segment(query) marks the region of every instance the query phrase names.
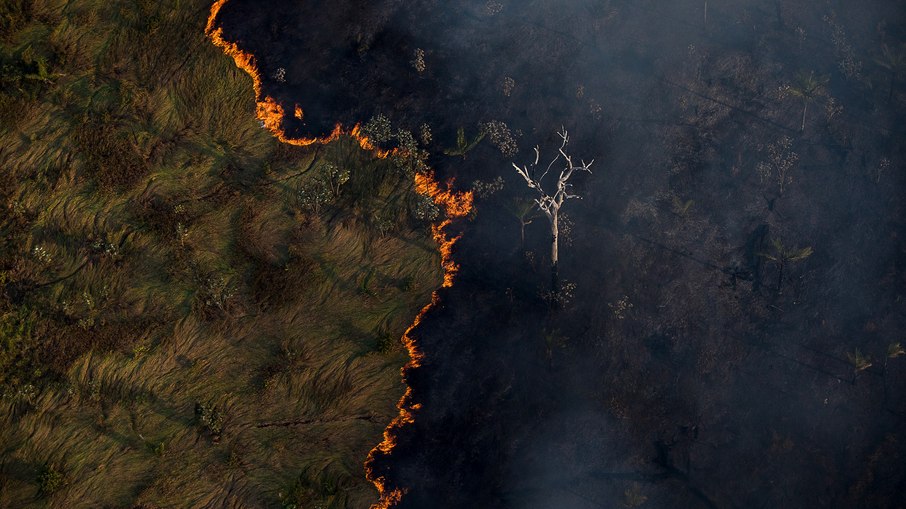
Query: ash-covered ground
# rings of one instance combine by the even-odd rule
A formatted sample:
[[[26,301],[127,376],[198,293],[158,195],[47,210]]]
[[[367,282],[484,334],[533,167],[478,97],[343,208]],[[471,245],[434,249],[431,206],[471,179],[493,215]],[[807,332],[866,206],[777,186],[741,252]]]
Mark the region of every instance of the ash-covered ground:
[[[479,190],[478,211],[456,249],[461,275],[416,333],[427,360],[409,381],[422,408],[391,456],[377,465],[391,484],[409,490],[400,507],[592,508],[597,507],[903,507],[906,488],[906,354],[906,265],[904,115],[906,111],[906,13],[899,2],[724,1],[403,1],[261,2],[230,0],[221,18],[227,36],[255,54],[268,79],[265,90],[291,108],[298,102],[305,114],[287,126],[292,133],[327,134],[337,121],[348,126],[362,122],[389,145],[417,140],[440,175]],[[532,195],[510,164],[531,162],[537,143],[544,159],[553,155],[560,126],[571,131],[570,153],[594,161],[593,174],[573,178],[582,200],[568,201],[559,273],[569,301],[554,311],[543,297],[549,286],[549,225],[524,205]],[[464,150],[482,131],[486,135],[472,150]],[[520,223],[529,222],[521,246]],[[466,146],[456,143],[462,128]]]

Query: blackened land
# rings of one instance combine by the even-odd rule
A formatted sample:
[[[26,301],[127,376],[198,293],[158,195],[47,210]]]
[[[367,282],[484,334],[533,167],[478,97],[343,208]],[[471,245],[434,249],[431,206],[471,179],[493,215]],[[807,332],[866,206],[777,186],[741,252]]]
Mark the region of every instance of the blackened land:
[[[225,30],[258,56],[268,73],[285,68],[285,80],[266,84],[279,99],[304,106],[306,116],[290,128],[324,133],[337,121],[351,124],[384,115],[391,121],[390,144],[403,127],[417,138],[422,124],[430,126],[432,164],[464,185],[504,177],[506,188],[482,201],[457,255],[463,266],[461,278],[420,334],[427,361],[412,384],[425,409],[384,468],[391,483],[409,488],[404,507],[859,507],[898,507],[906,478],[903,466],[906,368],[896,346],[906,331],[903,119],[906,105],[903,12],[890,2],[658,2],[654,1],[424,2],[257,2],[238,0],[224,14]],[[541,220],[527,226],[527,251],[519,249],[520,220],[509,212],[525,192],[509,162],[528,162],[533,144],[552,142],[560,125],[570,128],[576,155],[597,158],[597,173],[577,189],[587,198],[571,210],[573,245],[562,250],[561,276],[578,284],[572,303],[553,317],[538,293],[546,281],[546,232]],[[473,139],[483,128],[486,138],[467,154],[455,154],[460,127]]]

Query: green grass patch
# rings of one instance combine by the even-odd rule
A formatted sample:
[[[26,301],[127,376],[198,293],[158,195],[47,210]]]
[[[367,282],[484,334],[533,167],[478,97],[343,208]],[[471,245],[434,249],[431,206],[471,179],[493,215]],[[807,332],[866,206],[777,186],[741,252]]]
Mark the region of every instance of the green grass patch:
[[[376,496],[361,467],[365,457],[396,412],[395,403],[402,392],[398,369],[407,359],[397,340],[443,278],[427,225],[410,212],[417,201],[410,178],[391,161],[376,160],[345,138],[323,148],[280,146],[255,120],[251,80],[203,36],[207,1],[5,1],[0,10],[0,209],[0,447],[4,453],[0,507],[289,506],[317,500],[325,507],[363,507]],[[313,208],[303,195],[313,190],[322,194]]]

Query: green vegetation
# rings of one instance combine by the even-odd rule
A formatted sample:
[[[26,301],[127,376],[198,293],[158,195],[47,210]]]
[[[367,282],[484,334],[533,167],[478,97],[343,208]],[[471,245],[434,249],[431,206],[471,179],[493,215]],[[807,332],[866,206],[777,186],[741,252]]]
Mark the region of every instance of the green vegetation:
[[[641,485],[638,483],[632,483],[624,492],[624,499],[623,506],[631,508],[640,507],[644,505],[649,498],[643,493]],[[707,1],[705,5],[707,6]]]
[[[790,94],[803,100],[803,111],[801,120],[800,131],[804,131],[806,123],[806,117],[809,104],[825,93],[825,89],[829,78],[822,76],[817,76],[813,71],[808,73],[802,72],[797,74],[795,83],[788,88]]]
[[[854,352],[847,353],[847,357],[854,369],[856,373],[863,371],[871,367],[873,364],[870,358],[862,353],[857,347]]]
[[[778,291],[782,291],[785,269],[792,263],[803,261],[812,255],[814,251],[809,245],[803,248],[785,246],[781,240],[776,238],[772,240],[773,252],[758,253],[758,256],[762,257],[776,265],[778,270]]]
[[[678,197],[674,196],[672,198],[672,212],[678,216],[682,218],[686,218],[694,204],[694,200],[691,199],[686,201],[681,201]]]
[[[324,147],[298,148],[278,144],[255,120],[251,80],[203,36],[208,1],[5,1],[0,9],[0,411],[0,507],[158,507],[213,506],[271,507],[320,501],[323,507],[364,506],[376,497],[361,468],[365,457],[396,412],[395,403],[403,391],[398,373],[407,353],[393,346],[443,277],[427,224],[416,216],[423,205],[399,161],[377,160],[346,138]]]
[[[519,222],[520,228],[520,249],[525,252],[525,228],[530,224],[538,217],[537,212],[537,205],[533,200],[524,198],[514,198],[505,204],[506,210]]]
[[[65,475],[57,469],[53,464],[46,464],[41,470],[41,472],[38,478],[39,492],[42,496],[46,496],[51,495],[65,485]]]
[[[445,150],[444,154],[451,156],[459,156],[463,158],[483,140],[486,134],[484,131],[480,132],[473,140],[469,141],[466,136],[464,128],[460,127],[457,131],[457,142],[455,147]]]
[[[208,403],[196,403],[195,410],[196,417],[200,426],[212,439],[215,443],[219,440],[223,430],[223,416],[216,406]]]
[[[881,54],[875,59],[875,63],[887,72],[889,81],[887,100],[888,104],[892,102],[894,91],[900,77],[906,69],[906,45],[900,45],[899,48],[892,48],[886,44],[881,47]]]

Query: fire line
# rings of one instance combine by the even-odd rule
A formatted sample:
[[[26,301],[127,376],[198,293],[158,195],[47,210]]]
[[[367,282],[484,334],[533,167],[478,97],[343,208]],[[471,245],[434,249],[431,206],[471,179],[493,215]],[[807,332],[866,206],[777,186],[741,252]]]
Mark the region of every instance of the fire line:
[[[216,26],[218,15],[228,0],[217,0],[212,4],[205,29],[206,34],[216,46],[233,59],[236,65],[252,78],[256,104],[256,116],[264,128],[271,132],[280,142],[296,146],[304,146],[329,143],[345,135],[355,139],[361,148],[382,159],[392,155],[405,156],[399,149],[386,150],[378,147],[363,133],[359,124],[347,130],[338,122],[329,135],[320,137],[290,137],[283,126],[287,115],[285,108],[277,100],[263,93],[263,81],[254,55],[241,49],[237,43],[226,40],[222,28]],[[460,236],[452,236],[446,231],[455,219],[464,217],[471,212],[473,205],[472,191],[460,192],[453,190],[452,180],[441,186],[431,171],[414,175],[415,191],[432,199],[444,211],[446,218],[432,226],[432,236],[438,246],[444,275],[442,287],[452,286],[459,267],[453,258],[453,248]],[[415,422],[415,414],[422,406],[415,402],[411,387],[407,385],[406,389],[397,405],[399,413],[385,428],[382,441],[370,451],[364,463],[366,477],[376,488],[379,494],[379,501],[372,505],[372,509],[389,509],[400,502],[405,493],[405,488],[390,488],[384,476],[375,474],[374,463],[379,456],[390,455],[397,442],[396,438],[400,428]],[[439,303],[439,294],[435,291],[429,304],[423,307],[401,338],[410,360],[400,369],[405,383],[408,372],[420,366],[425,357],[412,334],[429,310]],[[305,116],[301,105],[296,104],[291,115],[300,120]]]

